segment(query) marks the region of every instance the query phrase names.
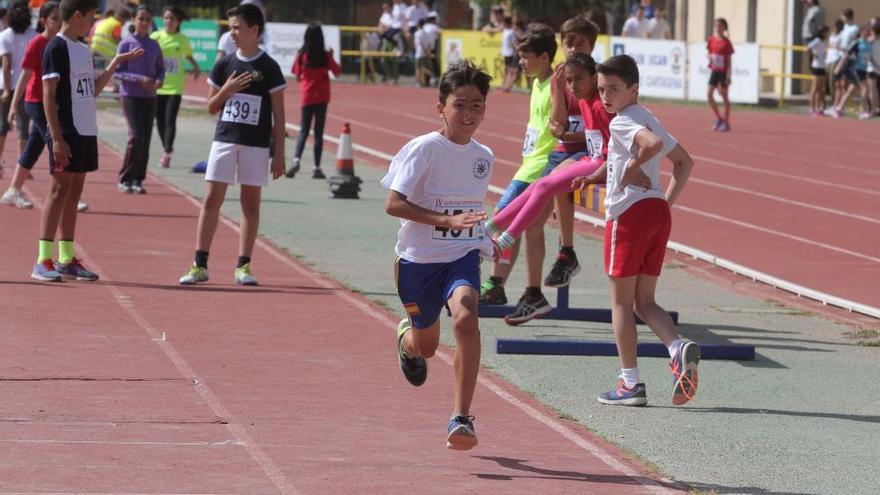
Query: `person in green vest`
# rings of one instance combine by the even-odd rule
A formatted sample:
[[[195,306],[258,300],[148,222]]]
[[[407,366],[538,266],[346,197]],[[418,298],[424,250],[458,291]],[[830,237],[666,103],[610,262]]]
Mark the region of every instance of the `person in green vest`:
[[[94,56],[96,69],[102,71],[109,61],[116,55],[118,44],[122,37],[122,30],[123,26],[131,17],[131,13],[129,9],[121,5],[117,10],[108,10],[105,15],[104,19],[96,22],[94,26],[94,30],[91,39],[90,48]],[[111,88],[111,91],[116,91]]]
[[[180,32],[180,24],[190,18],[180,7],[169,6],[164,9],[163,15],[164,29],[152,33],[151,38],[158,42],[161,49],[165,65],[165,79],[162,87],[157,90],[158,99],[156,117],[157,129],[163,145],[163,153],[159,163],[161,168],[169,168],[171,161],[176,133],[176,122],[185,83],[184,60],[188,61],[193,69],[193,79],[197,80],[200,75],[200,69],[194,57],[192,48],[189,38],[184,34]]]

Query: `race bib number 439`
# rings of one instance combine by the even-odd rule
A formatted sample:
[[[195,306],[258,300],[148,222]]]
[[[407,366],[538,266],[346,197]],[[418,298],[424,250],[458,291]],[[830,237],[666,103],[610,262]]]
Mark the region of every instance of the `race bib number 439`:
[[[222,114],[221,121],[251,125],[258,125],[260,120],[260,114],[262,98],[259,96],[240,93],[235,93],[227,99]]]
[[[469,241],[478,240],[483,238],[483,227],[481,223],[472,227],[465,229],[452,229],[435,226],[432,232],[432,239],[446,241]],[[479,212],[483,211],[483,203],[479,201],[439,199],[435,201],[435,210],[448,216],[452,216],[467,212]]]

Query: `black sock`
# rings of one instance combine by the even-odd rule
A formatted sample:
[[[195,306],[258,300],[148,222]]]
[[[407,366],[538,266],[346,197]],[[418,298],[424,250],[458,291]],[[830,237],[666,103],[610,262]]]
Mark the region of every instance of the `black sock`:
[[[251,261],[251,258],[247,256],[238,256],[237,268],[240,268],[247,264]]]
[[[490,276],[489,279],[495,286],[503,286],[503,279],[502,277]]]
[[[207,269],[208,257],[209,253],[207,251],[195,250],[195,266]]]
[[[573,246],[561,246],[559,250],[559,253],[565,255],[569,257],[576,258],[576,255]]]
[[[536,298],[543,297],[540,287],[526,287],[524,293],[525,296],[532,298]]]

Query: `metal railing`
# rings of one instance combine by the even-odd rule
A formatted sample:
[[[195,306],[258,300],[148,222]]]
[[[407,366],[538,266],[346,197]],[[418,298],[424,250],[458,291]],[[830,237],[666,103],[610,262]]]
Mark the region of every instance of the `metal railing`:
[[[789,56],[789,52],[799,52],[804,53],[808,51],[807,46],[797,45],[780,45],[760,44],[758,48],[772,50],[781,50],[782,54],[781,66],[783,67],[783,72],[761,72],[762,77],[768,77],[779,78],[778,101],[778,108],[783,108],[785,101],[785,83],[786,79],[799,80],[814,80],[816,77],[810,74],[794,73],[785,72]]]

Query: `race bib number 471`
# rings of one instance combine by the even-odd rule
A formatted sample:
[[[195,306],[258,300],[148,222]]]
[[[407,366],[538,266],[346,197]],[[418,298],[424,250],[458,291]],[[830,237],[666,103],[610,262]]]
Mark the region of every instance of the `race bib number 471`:
[[[251,125],[255,126],[259,124],[260,118],[261,104],[262,100],[260,96],[239,93],[235,93],[227,99],[222,114],[221,121]]]
[[[78,99],[90,99],[95,97],[95,81],[92,73],[88,72],[80,72],[71,74],[71,79],[70,81],[72,86],[74,97]]]
[[[432,239],[444,241],[469,241],[478,240],[483,238],[483,227],[481,223],[472,227],[465,229],[452,229],[435,226],[432,232]],[[435,203],[435,210],[448,216],[452,216],[467,212],[483,212],[483,203],[479,201],[439,199]]]

